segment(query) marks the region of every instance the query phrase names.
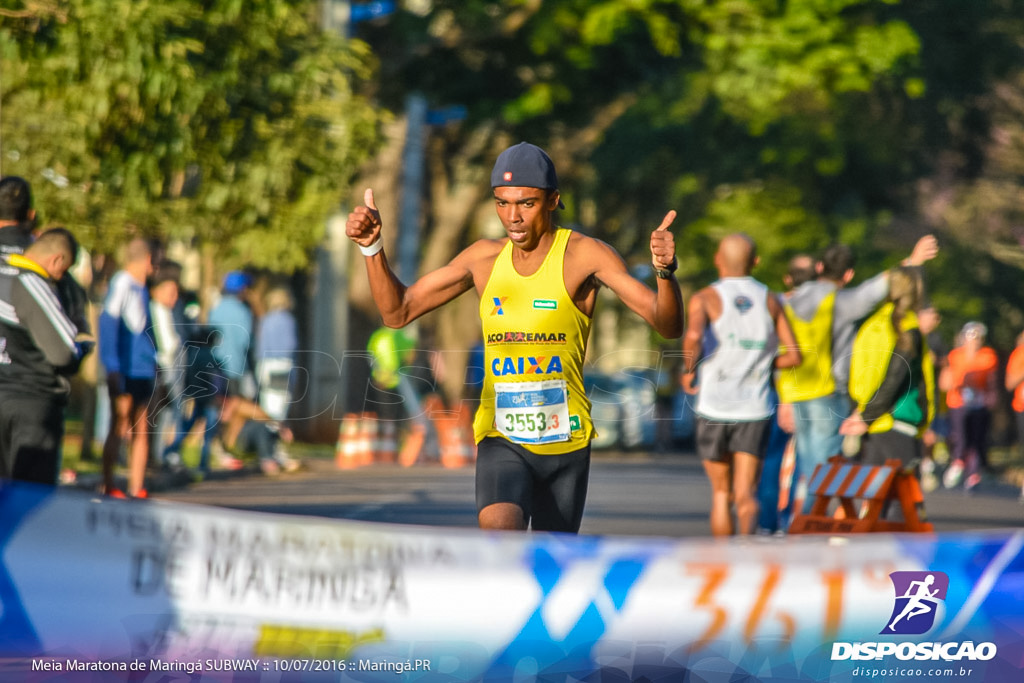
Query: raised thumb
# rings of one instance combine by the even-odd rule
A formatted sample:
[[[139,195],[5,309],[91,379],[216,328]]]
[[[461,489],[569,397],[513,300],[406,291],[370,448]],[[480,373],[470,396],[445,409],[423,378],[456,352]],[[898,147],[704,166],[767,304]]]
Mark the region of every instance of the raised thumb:
[[[367,188],[364,193],[364,204],[370,209],[374,211],[378,210],[375,204],[374,200],[373,189]]]
[[[667,230],[671,225],[674,221],[677,215],[675,210],[670,210],[666,215],[661,223],[656,230],[657,231]]]

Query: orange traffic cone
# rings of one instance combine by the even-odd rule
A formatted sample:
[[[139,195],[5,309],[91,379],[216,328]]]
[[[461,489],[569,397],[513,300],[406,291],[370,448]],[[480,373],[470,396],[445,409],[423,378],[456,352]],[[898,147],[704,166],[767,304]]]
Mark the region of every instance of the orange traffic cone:
[[[440,448],[440,458],[442,466],[448,468],[460,468],[472,464],[474,451],[472,431],[465,418],[465,411],[440,411],[433,414],[439,436]]]
[[[373,464],[375,457],[375,449],[377,437],[377,417],[376,413],[370,412],[363,412],[360,420],[357,444],[358,444],[356,457],[357,461],[360,465],[368,465]]]
[[[357,414],[349,413],[343,418],[336,447],[336,465],[338,469],[353,469],[359,466],[357,458],[357,453],[359,434],[359,422]]]
[[[425,396],[420,407],[422,412],[418,419],[414,421],[399,454],[399,464],[404,467],[410,467],[418,463],[425,457],[429,457],[431,448],[432,416],[433,412],[443,407],[439,397],[434,394]]]

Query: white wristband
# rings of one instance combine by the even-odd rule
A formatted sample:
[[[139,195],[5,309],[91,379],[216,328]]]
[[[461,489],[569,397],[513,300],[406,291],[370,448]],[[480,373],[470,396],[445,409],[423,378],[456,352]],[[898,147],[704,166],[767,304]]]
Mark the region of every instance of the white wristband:
[[[361,245],[358,245],[362,254],[367,257],[375,255],[383,249],[383,241],[379,236],[376,241],[370,245],[365,247]]]

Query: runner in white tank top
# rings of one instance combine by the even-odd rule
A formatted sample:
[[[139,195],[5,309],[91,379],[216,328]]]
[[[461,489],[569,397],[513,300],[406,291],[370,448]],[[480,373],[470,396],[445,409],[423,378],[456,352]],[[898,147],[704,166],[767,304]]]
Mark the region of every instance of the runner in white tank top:
[[[715,420],[746,421],[761,420],[770,416],[774,409],[769,399],[774,360],[778,350],[778,335],[767,305],[768,287],[749,276],[724,278],[710,285],[720,298],[722,306],[721,315],[710,323],[711,340],[705,339],[704,357],[698,367],[699,391],[695,411],[700,416]]]
[[[712,487],[711,530],[714,535],[748,534],[753,532],[759,505],[755,494],[773,408],[769,399],[772,368],[791,367],[800,363],[801,357],[782,306],[772,292],[749,276],[757,261],[755,243],[746,235],[734,234],[724,237],[714,257],[720,280],[702,289],[691,298],[683,349],[686,372],[682,380],[685,391],[697,394],[696,447]],[[699,363],[700,385],[694,389],[694,380]],[[736,521],[734,527],[731,509],[734,505]],[[709,336],[714,343],[704,344]]]

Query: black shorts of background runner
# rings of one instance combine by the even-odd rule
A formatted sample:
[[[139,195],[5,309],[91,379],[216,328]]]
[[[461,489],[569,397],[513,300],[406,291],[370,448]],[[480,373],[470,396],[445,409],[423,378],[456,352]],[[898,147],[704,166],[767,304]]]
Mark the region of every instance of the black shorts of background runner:
[[[500,437],[486,437],[479,442],[476,469],[476,495],[478,511],[497,503],[512,503],[522,508],[527,525],[535,531],[553,531],[577,533],[581,524],[588,483],[590,459],[590,446],[559,455],[538,455],[517,444]]]
[[[61,462],[61,452],[64,433],[64,408],[66,401],[64,396],[45,398],[20,394],[16,396],[0,396],[0,477],[49,485],[56,485]]]
[[[763,457],[770,432],[771,419],[725,423],[719,420],[711,420],[698,416],[696,420],[696,450],[701,459],[719,462],[724,461],[729,454],[739,452],[748,453],[759,457]]]
[[[398,387],[388,388],[382,386],[371,380],[367,387],[366,398],[362,410],[375,413],[378,420],[396,422],[411,416]]]
[[[112,396],[112,398],[126,394],[131,395],[133,403],[135,407],[148,406],[155,393],[156,387],[156,383],[155,379],[128,377],[121,375],[116,391]]]
[[[860,462],[866,465],[884,465],[887,459],[897,459],[905,466],[922,457],[923,450],[921,442],[914,437],[897,431],[890,431],[879,433],[866,433],[861,438]]]

